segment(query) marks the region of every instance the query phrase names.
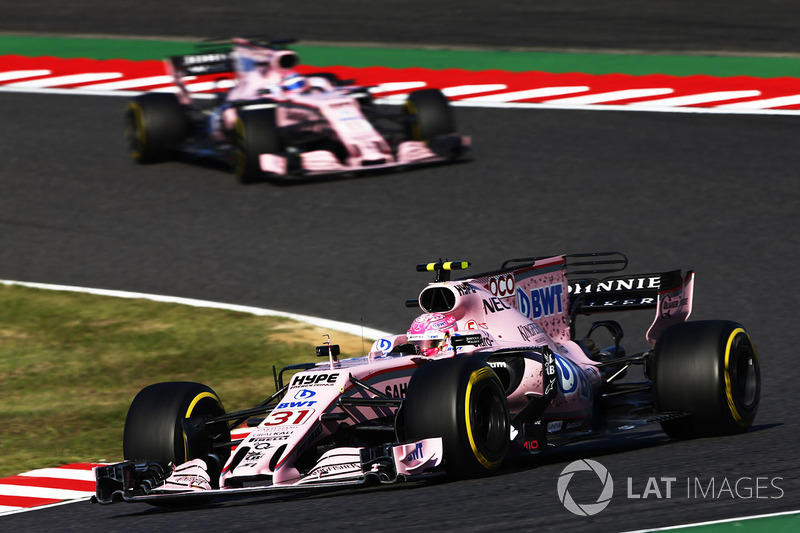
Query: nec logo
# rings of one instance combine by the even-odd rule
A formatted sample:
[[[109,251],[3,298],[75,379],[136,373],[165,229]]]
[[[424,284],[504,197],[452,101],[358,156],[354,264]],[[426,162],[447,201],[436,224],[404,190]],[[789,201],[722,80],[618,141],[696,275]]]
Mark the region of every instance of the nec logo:
[[[548,286],[531,289],[528,295],[523,290],[517,291],[517,302],[519,311],[524,315],[532,319],[537,319],[564,313],[562,301],[563,288],[562,284],[553,284]]]

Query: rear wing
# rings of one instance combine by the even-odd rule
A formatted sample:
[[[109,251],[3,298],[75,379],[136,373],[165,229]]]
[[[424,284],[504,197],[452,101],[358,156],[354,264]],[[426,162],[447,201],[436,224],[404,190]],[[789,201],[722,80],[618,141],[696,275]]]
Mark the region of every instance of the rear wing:
[[[171,67],[174,74],[181,77],[190,76],[196,76],[212,74],[233,73],[234,69],[232,54],[230,51],[210,51],[205,53],[189,54],[169,57],[167,60]]]
[[[198,44],[198,53],[173,56],[165,59],[166,70],[173,78],[175,83],[179,90],[178,95],[182,103],[187,104],[191,101],[189,92],[184,82],[185,78],[219,75],[221,80],[228,81],[227,87],[232,86],[234,77],[241,76],[241,72],[237,72],[237,62],[235,51],[239,51],[240,61],[242,54],[254,54],[259,55],[280,52],[284,50],[283,46],[295,42],[294,39],[236,38],[230,39],[212,39]],[[255,59],[248,63],[246,58],[240,62],[238,70],[242,70],[244,64],[254,65]]]
[[[164,61],[166,70],[173,80],[178,90],[178,98],[182,104],[189,104],[191,100],[190,93],[184,82],[185,78],[212,75],[222,75],[226,79],[232,78],[234,73],[234,65],[231,51],[211,50],[205,52],[168,57]]]
[[[231,74],[235,72],[233,52],[234,47],[269,49],[275,51],[282,50],[284,46],[296,42],[296,39],[270,39],[263,37],[242,38],[236,37],[231,39],[210,39],[197,45],[199,49],[197,53],[168,57],[167,61],[176,77],[197,76],[215,74]]]
[[[688,272],[685,277],[677,270],[657,273],[618,275],[599,277],[599,275],[621,273],[628,265],[627,256],[621,252],[595,252],[556,256],[523,258],[506,260],[499,270],[478,274],[469,278],[482,285],[499,298],[541,325],[554,339],[563,341],[574,337],[574,325],[578,315],[648,309],[658,309],[655,321],[646,335],[651,345],[666,326],[686,320],[691,312],[694,272]]]

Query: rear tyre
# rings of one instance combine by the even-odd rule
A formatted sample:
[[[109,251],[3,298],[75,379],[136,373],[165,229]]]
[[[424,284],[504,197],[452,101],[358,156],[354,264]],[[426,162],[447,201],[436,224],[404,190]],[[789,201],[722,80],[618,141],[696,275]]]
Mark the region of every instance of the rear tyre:
[[[410,93],[405,105],[407,135],[409,139],[429,142],[437,136],[450,134],[455,131],[455,120],[449,102],[439,89],[425,89]]]
[[[509,416],[505,393],[498,377],[486,363],[474,358],[459,358],[428,362],[417,369],[410,380],[403,408],[404,424],[407,439],[411,441],[434,437],[442,437],[444,449],[444,466],[449,475],[458,478],[470,478],[488,475],[499,468],[507,453],[509,442]]]
[[[144,164],[159,162],[166,160],[173,156],[174,152],[172,148],[186,138],[188,129],[186,117],[176,95],[169,93],[146,93],[133,98],[128,104],[125,114],[125,136],[130,155],[137,162]]]
[[[195,458],[204,458],[213,452],[224,461],[230,454],[230,448],[212,449],[213,443],[230,441],[230,434],[224,422],[208,426],[203,421],[225,413],[222,403],[214,391],[205,385],[189,382],[166,382],[151,385],[141,390],[133,400],[126,418],[123,440],[123,455],[126,460],[151,460],[181,464]]]
[[[279,152],[281,147],[274,109],[240,110],[235,127],[235,144],[236,156],[235,171],[241,183],[252,183],[264,181],[264,175],[260,165],[259,158],[261,154]]]
[[[737,323],[726,321],[698,321],[678,324],[665,330],[656,343],[652,371],[657,409],[662,412],[680,411],[692,413],[688,416],[662,422],[662,428],[671,437],[679,439],[732,434],[746,431],[752,424],[758,407],[760,395],[760,369],[754,345],[744,328]]]

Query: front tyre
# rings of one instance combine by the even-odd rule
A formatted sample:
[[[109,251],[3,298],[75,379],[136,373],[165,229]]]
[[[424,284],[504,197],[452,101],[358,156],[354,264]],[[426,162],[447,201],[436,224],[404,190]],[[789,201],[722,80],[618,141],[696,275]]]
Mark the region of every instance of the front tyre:
[[[224,461],[230,454],[230,448],[214,449],[214,443],[230,442],[230,434],[224,422],[206,426],[205,420],[225,413],[222,403],[214,391],[205,385],[189,382],[166,382],[151,385],[141,390],[132,402],[126,418],[123,440],[123,455],[126,460],[152,460],[181,464],[195,458],[203,458],[214,452]]]
[[[757,355],[752,341],[742,325],[727,321],[698,321],[678,324],[667,329],[657,341],[653,358],[653,381],[657,408],[663,412],[680,411],[690,413],[689,416],[662,422],[663,430],[672,438],[687,438],[733,434],[746,431],[752,424],[759,404],[760,392],[760,371]]]
[[[125,113],[125,137],[129,152],[134,161],[144,164],[159,162],[166,160],[173,154],[172,148],[186,139],[188,129],[186,117],[176,95],[169,93],[144,93],[130,100]]]
[[[280,152],[281,145],[277,127],[274,107],[266,109],[248,110],[239,111],[235,126],[235,154],[236,158],[235,171],[241,183],[253,183],[265,180],[260,164],[260,154]]]
[[[470,357],[451,358],[426,363],[416,370],[411,378],[403,408],[406,438],[411,441],[440,436],[443,441],[445,470],[452,476],[458,478],[470,478],[488,475],[499,468],[507,453],[509,442],[509,413],[504,390],[497,375],[484,361]]]
[[[438,136],[452,134],[455,130],[455,120],[448,100],[439,89],[424,89],[410,93],[405,105],[407,135],[409,139],[429,142]]]

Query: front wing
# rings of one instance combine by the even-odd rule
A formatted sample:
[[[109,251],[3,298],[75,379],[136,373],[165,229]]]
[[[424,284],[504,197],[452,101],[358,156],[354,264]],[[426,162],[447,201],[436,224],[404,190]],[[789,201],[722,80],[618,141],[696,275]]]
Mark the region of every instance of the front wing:
[[[317,150],[290,155],[284,154],[262,154],[259,158],[261,169],[267,176],[284,176],[293,175],[306,176],[335,175],[383,170],[393,168],[403,168],[452,162],[468,154],[471,147],[471,138],[455,135],[443,135],[432,140],[430,144],[420,141],[405,141],[399,144],[394,159],[363,160],[356,164],[342,163],[333,152],[326,150]]]
[[[204,501],[219,496],[244,496],[276,491],[331,489],[368,484],[394,483],[410,479],[419,479],[439,474],[437,469],[443,462],[443,444],[441,438],[432,438],[409,443],[366,448],[337,448],[324,453],[308,473],[290,483],[274,484],[266,477],[260,480],[242,480],[235,486],[214,488],[206,463],[201,459],[195,459],[177,467],[156,461],[129,461],[95,468],[96,494],[91,500],[96,503],[107,504],[121,501],[130,502],[142,501],[166,505],[191,504],[194,499]]]

